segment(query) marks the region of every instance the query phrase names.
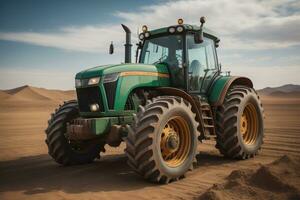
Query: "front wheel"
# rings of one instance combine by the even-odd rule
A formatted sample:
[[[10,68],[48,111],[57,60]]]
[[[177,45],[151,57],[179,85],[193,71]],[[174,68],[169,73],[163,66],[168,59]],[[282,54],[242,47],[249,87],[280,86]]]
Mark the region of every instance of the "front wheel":
[[[69,123],[75,118],[79,117],[79,111],[77,101],[73,100],[65,103],[57,109],[51,116],[51,118],[48,122],[48,126],[46,130],[46,136],[47,134],[46,142],[48,146],[49,154],[56,162],[63,165],[67,165],[82,164],[91,162],[97,157],[99,157],[100,150],[104,151],[104,144],[96,144],[92,142],[88,141],[73,141],[69,140],[66,133],[67,131],[67,123]]]
[[[252,157],[257,154],[263,143],[264,131],[263,114],[263,110],[261,102],[258,96],[253,88],[249,88],[244,86],[233,86],[226,95],[223,105],[218,108],[216,114],[216,119],[217,147],[221,153],[227,157],[241,159],[246,159]]]
[[[126,141],[126,147],[125,152],[128,158],[128,164],[138,173],[151,182],[156,182],[167,183],[171,181],[176,180],[184,176],[187,171],[192,168],[193,162],[195,158],[197,147],[197,138],[199,135],[197,128],[198,124],[195,119],[195,115],[191,110],[191,105],[180,97],[164,96],[155,99],[144,107],[141,107],[140,111],[137,113],[135,121],[131,127],[128,127],[129,131]]]

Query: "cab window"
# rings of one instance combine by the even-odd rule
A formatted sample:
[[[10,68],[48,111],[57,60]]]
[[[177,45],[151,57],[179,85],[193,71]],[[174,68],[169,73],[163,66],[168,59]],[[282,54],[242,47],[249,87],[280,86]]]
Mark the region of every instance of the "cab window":
[[[206,91],[213,76],[217,69],[214,43],[213,39],[205,38],[203,43],[199,44],[195,43],[194,39],[194,35],[191,34],[187,36],[187,48],[189,68],[189,90],[198,92],[202,93],[206,92]]]

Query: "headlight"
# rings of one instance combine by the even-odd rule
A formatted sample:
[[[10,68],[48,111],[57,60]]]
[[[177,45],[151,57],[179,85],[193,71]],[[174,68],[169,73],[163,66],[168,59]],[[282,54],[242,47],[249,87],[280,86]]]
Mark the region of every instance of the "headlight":
[[[119,76],[119,73],[111,73],[113,74],[108,74],[104,76],[103,81],[103,83],[113,82],[117,80]]]
[[[179,26],[175,29],[179,32],[183,32],[184,29],[183,26]]]
[[[146,32],[145,35],[146,38],[150,37],[150,33],[148,32]]]
[[[95,104],[91,104],[90,106],[90,110],[94,112],[98,111],[99,110],[99,106],[96,102]]]
[[[82,83],[80,79],[75,79],[75,87],[78,88],[76,87],[81,87],[82,85]]]
[[[171,27],[168,29],[169,33],[175,33],[176,30],[175,27]]]
[[[88,85],[95,85],[99,83],[100,79],[100,77],[96,77],[94,78],[90,78],[88,82]]]
[[[142,40],[146,37],[145,36],[142,32],[139,36],[139,39]]]

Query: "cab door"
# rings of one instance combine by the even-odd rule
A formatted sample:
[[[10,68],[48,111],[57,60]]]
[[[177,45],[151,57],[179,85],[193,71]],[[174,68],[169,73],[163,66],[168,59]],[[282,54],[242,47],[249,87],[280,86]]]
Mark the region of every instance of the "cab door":
[[[189,91],[192,93],[206,93],[215,75],[218,71],[216,54],[215,49],[215,45],[213,40],[209,38],[204,37],[204,42],[199,44],[195,43],[193,34],[189,34],[186,39],[187,49],[188,70],[189,74]]]

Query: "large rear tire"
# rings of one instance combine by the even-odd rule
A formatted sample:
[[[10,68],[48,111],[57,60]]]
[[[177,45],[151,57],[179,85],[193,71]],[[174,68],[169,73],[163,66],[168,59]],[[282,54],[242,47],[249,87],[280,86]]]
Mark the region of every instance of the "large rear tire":
[[[223,105],[218,108],[216,114],[216,124],[217,142],[216,146],[223,155],[230,158],[243,159],[247,159],[257,154],[260,149],[263,142],[264,133],[263,112],[262,104],[257,94],[253,88],[249,88],[245,86],[235,86],[230,89],[226,95]]]
[[[104,151],[104,144],[96,144],[90,143],[86,141],[70,141],[67,136],[67,123],[71,122],[75,118],[79,117],[79,111],[77,101],[73,100],[65,103],[57,109],[51,116],[51,118],[48,122],[48,127],[45,132],[47,136],[46,141],[47,146],[48,144],[49,155],[58,163],[64,165],[71,165],[88,163],[92,162],[95,158],[99,156],[101,150]]]
[[[128,163],[135,171],[146,179],[152,182],[168,183],[183,177],[186,172],[193,167],[193,163],[195,159],[197,147],[197,137],[200,135],[197,129],[198,124],[195,119],[195,115],[191,110],[191,105],[181,98],[172,96],[164,96],[156,98],[152,101],[149,101],[145,107],[141,107],[135,118],[135,122],[130,127],[128,126],[129,133],[126,139],[126,147],[125,152],[128,158]]]

